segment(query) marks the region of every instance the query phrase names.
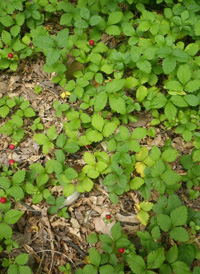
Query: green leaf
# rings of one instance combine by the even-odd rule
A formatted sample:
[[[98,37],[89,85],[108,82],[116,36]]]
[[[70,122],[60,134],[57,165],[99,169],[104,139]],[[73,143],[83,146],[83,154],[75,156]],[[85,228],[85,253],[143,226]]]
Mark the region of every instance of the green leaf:
[[[19,266],[19,273],[22,274],[32,274],[32,272],[29,266]]]
[[[15,186],[10,187],[7,191],[7,194],[10,196],[14,197],[15,200],[19,200],[18,199],[20,200],[24,198],[24,193],[21,187]]]
[[[175,118],[177,113],[177,109],[170,101],[165,105],[164,112],[166,116],[169,121],[173,121]]]
[[[163,231],[168,232],[170,229],[172,225],[172,224],[171,220],[169,216],[164,214],[158,214],[157,218],[158,224]]]
[[[170,215],[173,226],[180,226],[186,224],[188,216],[188,212],[186,206],[182,206],[178,208],[173,210]]]
[[[54,48],[49,51],[48,52],[46,60],[46,64],[49,66],[50,66],[57,62],[61,54],[61,53],[60,49],[56,48],[54,50]]]
[[[121,237],[122,233],[122,231],[121,226],[119,222],[118,222],[113,226],[112,226],[111,230],[111,234],[113,238],[115,241],[119,239]]]
[[[69,30],[66,28],[58,32],[56,38],[57,46],[61,48],[65,47],[67,45]]]
[[[132,190],[136,189],[136,190],[141,187],[144,183],[144,179],[139,177],[135,177],[131,180],[130,185],[131,189],[134,189]]]
[[[162,153],[162,155],[161,159],[164,161],[168,162],[172,162],[175,161],[179,153],[179,152],[172,148],[170,148],[166,150]]]
[[[175,274],[184,274],[182,273],[187,274],[191,274],[189,267],[183,262],[179,261],[174,262],[172,265],[171,265]]]
[[[35,134],[33,137],[33,138],[39,145],[43,145],[47,143],[48,141],[49,143],[49,138],[43,134],[42,134],[38,133],[40,134]]]
[[[185,101],[191,106],[195,106],[194,107],[199,105],[200,104],[200,100],[197,96],[193,95],[187,95],[185,96],[184,97]]]
[[[171,249],[167,251],[166,255],[166,259],[170,264],[176,261],[178,257],[178,249],[176,244],[174,245],[170,248]]]
[[[71,142],[69,143],[67,143],[64,147],[63,149],[67,152],[70,153],[74,153],[78,151],[80,147],[79,146],[77,143]]]
[[[151,63],[149,61],[145,60],[141,60],[136,63],[136,64],[138,68],[142,71],[146,73],[150,73],[152,68]]]
[[[15,224],[20,218],[24,213],[20,211],[14,209],[10,209],[9,211],[5,213],[4,220],[6,222],[9,224]]]
[[[90,154],[92,153],[86,152],[84,154],[84,158],[85,162],[89,165],[94,166],[96,165],[96,163],[94,155]]]
[[[174,57],[168,56],[170,57],[167,57],[163,60],[162,65],[164,73],[167,74],[171,73],[173,70],[174,72],[174,70],[176,66],[176,61]]]
[[[149,217],[150,217],[148,213],[146,211],[142,210],[137,214],[137,219],[139,219],[142,224],[142,225],[146,226],[148,223]]]
[[[196,162],[200,162],[200,150],[195,150],[192,156],[193,161]]]
[[[103,110],[105,107],[107,102],[108,96],[106,92],[104,91],[103,91],[98,94],[97,95],[95,98],[94,103],[94,111],[98,112],[99,111]]]
[[[168,186],[169,184],[169,186],[177,183],[181,181],[181,176],[175,172],[171,170],[168,170],[164,172],[161,177]]]
[[[15,23],[13,19],[10,15],[5,15],[7,16],[1,16],[0,21],[5,27],[10,27],[11,26]]]
[[[121,114],[125,114],[126,112],[126,106],[124,101],[123,98],[114,96],[115,95],[110,95],[109,97],[109,101],[111,109],[116,112]]]
[[[92,118],[92,126],[96,129],[101,132],[103,128],[104,124],[104,119],[97,113],[95,113]]]
[[[171,97],[170,100],[173,104],[179,107],[187,107],[188,105],[186,101],[184,100],[186,96],[184,96],[184,99],[182,96],[178,95],[175,95]],[[194,96],[192,95],[186,95],[189,96]]]
[[[138,27],[138,30],[144,32],[146,32],[150,27],[151,26],[149,21],[144,20],[143,22],[142,20]]]
[[[151,231],[152,236],[155,240],[159,240],[159,239],[161,235],[160,229],[159,226],[155,226]]]
[[[98,267],[100,264],[101,260],[101,256],[100,254],[95,248],[91,247],[89,252],[89,256],[90,262],[94,265]]]
[[[109,265],[104,265],[99,268],[99,273],[102,274],[115,274],[115,270],[114,270],[113,266]]]
[[[165,259],[164,248],[160,248],[150,253],[149,254],[147,258],[147,267],[150,269],[155,269],[160,267],[163,263]]]
[[[97,267],[96,267],[92,265],[86,265],[83,269],[81,274],[97,274],[98,272],[98,271]]]
[[[103,135],[99,132],[96,130],[92,130],[86,133],[86,135],[87,139],[92,142],[99,142],[103,139]]]
[[[127,261],[129,266],[134,274],[143,273],[144,273],[144,272],[146,268],[144,259],[141,256],[129,254],[127,257]]]
[[[94,233],[90,234],[87,238],[87,242],[91,244],[93,244],[97,242],[98,241],[98,237],[96,233]]]
[[[164,95],[165,94],[158,94],[160,95],[156,97],[151,101],[150,108],[154,109],[158,109],[163,107],[167,102],[168,101]]]
[[[142,139],[146,136],[147,132],[146,128],[139,127],[135,129],[132,133],[132,137],[130,138],[135,139]]]
[[[182,65],[180,65],[177,71],[177,76],[180,82],[184,85],[191,79],[191,71],[188,65],[186,64]]]
[[[2,40],[6,45],[10,46],[11,44],[11,34],[5,30],[3,30],[1,35],[2,39]]]
[[[141,209],[145,211],[150,211],[153,207],[154,204],[150,202],[145,201],[143,202],[142,202],[139,204]]]
[[[120,11],[117,11],[110,13],[108,19],[107,25],[111,25],[116,24],[120,22],[123,16],[123,13]]]
[[[185,231],[187,230],[181,227],[174,227],[170,232],[170,237],[176,241],[185,242],[187,242],[189,240],[189,236],[187,231]]]
[[[94,26],[98,24],[102,21],[102,17],[97,15],[95,15],[91,17],[89,21],[89,24],[92,26]]]
[[[108,120],[105,124],[102,132],[104,137],[108,137],[112,135],[115,131],[117,127],[117,125],[114,121],[112,122],[108,122]]]
[[[191,93],[198,90],[200,87],[200,80],[191,80],[193,81],[189,81],[185,86],[185,90],[190,93]]]
[[[136,95],[136,99],[137,97],[138,102],[142,102],[147,95],[148,94],[148,90],[145,86],[141,85],[137,90]]]
[[[33,41],[34,46],[39,47],[41,49],[46,49],[55,48],[55,44],[53,40],[54,39],[49,38],[51,37],[44,36],[41,36],[34,38]]]
[[[169,90],[172,91],[182,91],[183,89],[183,87],[180,83],[180,82],[174,80],[170,80],[166,82],[164,86],[164,88]]]
[[[121,31],[119,27],[115,25],[110,25],[112,26],[108,26],[105,30],[105,32],[109,35],[116,35],[116,36],[121,34]]]
[[[23,265],[27,263],[28,261],[28,254],[22,254],[18,255],[15,259],[15,262],[19,265]]]
[[[47,135],[50,140],[55,140],[57,137],[57,133],[54,125],[52,125],[47,131]]]
[[[6,238],[4,239],[8,239],[11,238],[12,234],[12,230],[10,226],[5,223],[1,222],[0,225],[0,233],[1,237]]]
[[[115,79],[113,80],[106,85],[106,89],[108,93],[116,93],[118,91],[122,90],[122,89],[124,86],[126,82],[126,80],[124,79]]]

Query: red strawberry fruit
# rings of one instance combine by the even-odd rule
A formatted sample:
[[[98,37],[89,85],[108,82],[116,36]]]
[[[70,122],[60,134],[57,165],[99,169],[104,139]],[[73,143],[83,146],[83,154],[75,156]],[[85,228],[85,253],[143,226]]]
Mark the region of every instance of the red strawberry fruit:
[[[14,144],[10,144],[9,147],[9,149],[14,150],[15,149],[15,145]]]
[[[13,53],[9,53],[8,56],[8,58],[12,59],[13,57]]]
[[[109,220],[113,217],[109,214],[107,216],[106,214],[106,219]]]
[[[4,197],[3,196],[0,200],[0,203],[4,204],[5,202],[6,204],[7,199]]]
[[[50,29],[50,26],[48,25],[47,24],[46,29]]]
[[[10,159],[8,163],[10,164],[8,165],[11,165],[15,163],[15,160],[14,159]]]
[[[125,251],[125,249],[123,248],[119,248],[118,251],[119,253],[123,254]]]
[[[94,40],[90,40],[89,43],[90,46],[94,46]]]

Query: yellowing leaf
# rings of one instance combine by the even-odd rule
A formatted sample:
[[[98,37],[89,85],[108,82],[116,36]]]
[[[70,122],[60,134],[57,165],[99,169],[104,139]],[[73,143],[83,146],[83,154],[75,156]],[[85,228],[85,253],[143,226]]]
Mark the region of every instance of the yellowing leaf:
[[[139,204],[135,203],[135,205],[138,211],[138,213],[141,209]]]
[[[64,92],[59,96],[63,99],[65,98],[65,92]]]
[[[146,167],[146,165],[145,164],[141,162],[137,162],[135,165],[136,172],[141,175],[142,179],[143,178],[145,177],[144,172],[144,171]]]
[[[135,157],[136,161],[141,161],[145,160],[148,156],[149,151],[148,151],[147,147],[143,146],[142,148],[141,146],[141,149],[139,153],[135,154]]]
[[[71,94],[71,92],[67,91],[65,92],[65,96],[70,96]]]
[[[150,157],[150,156],[146,158],[143,162],[144,163],[148,166],[152,167],[155,163],[155,161],[153,161]]]
[[[137,217],[139,221],[140,221],[142,225],[146,226],[148,222],[149,218],[149,214],[145,211],[141,210],[138,214]]]
[[[83,260],[86,264],[91,264],[89,257],[90,256],[86,256]]]

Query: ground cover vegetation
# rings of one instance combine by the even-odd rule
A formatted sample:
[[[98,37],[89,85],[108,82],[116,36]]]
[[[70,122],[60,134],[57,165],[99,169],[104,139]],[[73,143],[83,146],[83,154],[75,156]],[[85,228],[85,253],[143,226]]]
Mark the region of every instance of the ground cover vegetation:
[[[28,264],[28,254],[24,253],[13,258],[12,251],[18,247],[18,243],[12,239],[13,227],[24,214],[14,206],[30,198],[33,205],[46,202],[49,206],[48,213],[65,218],[71,218],[67,208],[62,206],[66,198],[75,192],[90,193],[97,183],[108,192],[111,203],[116,205],[121,197],[130,191],[140,196],[140,202],[135,204],[135,211],[140,224],[132,240],[128,237],[118,221],[112,226],[110,234],[93,233],[88,236],[90,247],[86,265],[76,269],[66,261],[67,265],[59,266],[60,272],[82,274],[131,274],[172,273],[179,274],[200,273],[200,253],[199,249],[200,213],[197,208],[187,206],[179,194],[183,192],[191,204],[199,200],[200,164],[200,55],[200,1],[190,0],[173,1],[169,0],[80,0],[76,1],[60,0],[8,0],[0,2],[0,70],[5,71],[17,71],[20,62],[35,58],[45,58],[44,71],[52,75],[52,82],[62,87],[63,91],[53,104],[54,114],[63,126],[60,132],[53,124],[45,129],[41,118],[29,100],[11,94],[0,98],[0,115],[3,121],[0,128],[0,133],[8,136],[11,140],[8,150],[15,151],[22,140],[26,140],[27,128],[24,121],[29,121],[33,139],[41,148],[42,154],[50,156],[44,164],[37,162],[23,168],[13,159],[8,159],[8,165],[1,165],[0,174],[0,251],[7,254],[1,261],[3,273],[33,273]],[[156,136],[158,127],[181,138],[184,144],[191,144],[190,149],[181,152],[173,147],[170,137],[162,147],[156,145],[148,146],[144,140],[153,140]],[[80,170],[68,165],[68,159],[80,151],[84,164]],[[150,121],[147,125],[131,128],[130,124],[138,123],[138,113],[152,114]],[[63,194],[57,197],[50,192],[53,186],[60,186]],[[108,214],[104,219],[105,225],[114,221],[115,216]],[[42,92],[42,87],[35,86],[35,94]],[[174,167],[174,163],[182,167],[182,172]],[[153,199],[152,193],[156,193],[157,200]]]

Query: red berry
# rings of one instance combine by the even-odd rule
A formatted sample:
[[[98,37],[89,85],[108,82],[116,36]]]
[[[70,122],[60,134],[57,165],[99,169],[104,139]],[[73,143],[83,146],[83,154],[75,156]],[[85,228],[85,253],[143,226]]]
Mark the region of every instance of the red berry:
[[[87,147],[89,150],[90,146],[91,145],[86,145],[86,149]]]
[[[107,216],[106,214],[106,219],[109,220],[113,217],[109,214]]]
[[[3,196],[0,200],[0,201],[2,204],[6,203],[7,199],[4,197]]]
[[[11,165],[15,163],[15,160],[14,159],[10,159],[8,163],[10,164],[8,165]]]
[[[110,78],[109,82],[113,81],[111,80]]]
[[[10,144],[9,147],[9,149],[14,150],[15,149],[15,145],[14,144]]]
[[[8,58],[12,59],[13,57],[13,53],[9,53],[8,56]]]
[[[119,253],[123,254],[125,251],[125,249],[123,248],[119,248],[118,251]]]
[[[50,26],[48,25],[47,24],[46,29],[50,29]]]
[[[90,40],[89,43],[90,46],[94,46],[94,40]]]

